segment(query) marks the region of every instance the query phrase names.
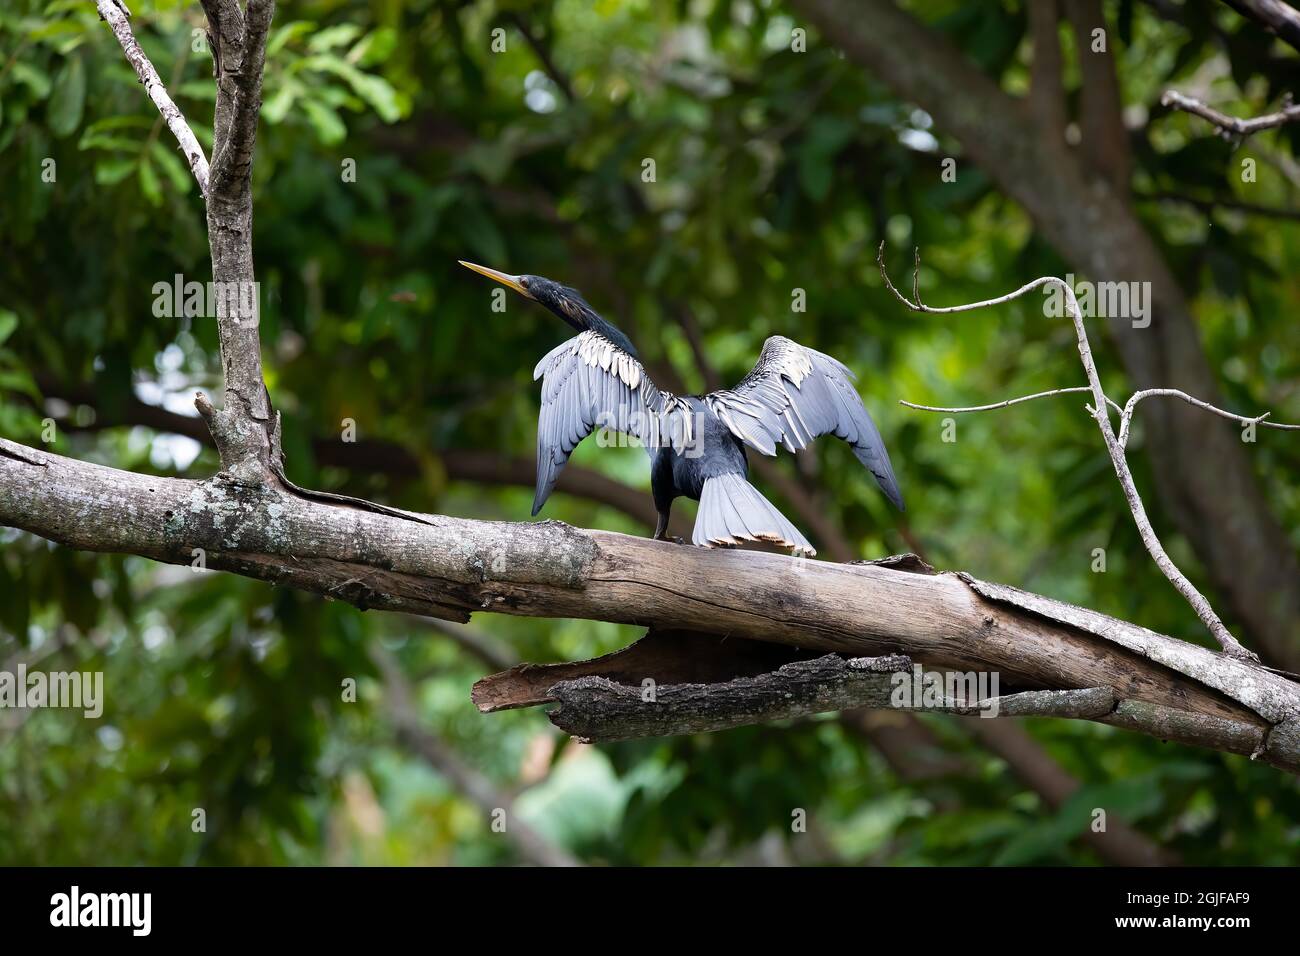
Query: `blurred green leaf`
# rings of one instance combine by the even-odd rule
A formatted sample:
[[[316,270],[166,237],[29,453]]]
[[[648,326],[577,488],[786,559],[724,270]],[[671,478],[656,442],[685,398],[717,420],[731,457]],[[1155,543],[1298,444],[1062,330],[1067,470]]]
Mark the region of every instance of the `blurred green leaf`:
[[[47,107],[49,128],[56,137],[63,137],[72,133],[80,124],[84,108],[86,92],[86,74],[82,57],[74,55],[66,60],[56,77]]]

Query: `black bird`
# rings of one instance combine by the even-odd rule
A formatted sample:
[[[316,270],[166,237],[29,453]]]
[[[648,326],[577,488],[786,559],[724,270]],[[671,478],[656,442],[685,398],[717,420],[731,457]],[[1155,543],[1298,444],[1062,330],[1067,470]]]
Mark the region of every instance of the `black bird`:
[[[692,542],[698,546],[735,545],[748,539],[772,542],[800,553],[817,553],[804,536],[748,482],[746,446],[772,456],[780,443],[793,453],[805,449],[814,438],[829,433],[846,441],[892,503],[901,510],[905,506],[881,436],[853,386],[854,374],[836,359],[777,335],[766,339],[756,365],[737,386],[700,396],[679,397],[657,388],[646,373],[628,336],[598,314],[576,290],[535,275],[510,275],[462,260],[461,265],[494,279],[548,309],[580,333],[548,353],[536,366],[533,379],[543,379],[537,446],[537,477],[533,516],[542,509],[574,447],[594,429],[603,427],[639,438],[652,458],[651,485],[658,516],[655,538],[665,538],[672,501],[680,495],[700,501]]]

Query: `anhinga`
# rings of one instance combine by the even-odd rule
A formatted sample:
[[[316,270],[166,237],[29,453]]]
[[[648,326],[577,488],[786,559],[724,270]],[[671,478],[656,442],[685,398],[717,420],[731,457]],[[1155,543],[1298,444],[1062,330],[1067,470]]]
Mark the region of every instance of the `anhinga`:
[[[735,545],[746,539],[773,542],[797,552],[816,554],[808,540],[747,481],[746,445],[766,455],[775,455],[778,443],[793,452],[805,449],[814,438],[829,433],[846,441],[892,503],[901,510],[904,503],[881,436],[853,386],[854,373],[836,359],[777,335],[766,339],[755,367],[733,388],[682,398],[655,387],[626,335],[594,311],[576,290],[535,275],[511,275],[461,260],[462,265],[495,280],[547,308],[580,333],[548,353],[535,367],[533,379],[543,379],[538,429],[536,491],[532,514],[536,515],[545,503],[574,447],[596,428],[605,427],[639,438],[652,458],[651,486],[658,517],[655,538],[665,537],[672,500],[681,495],[700,501],[693,537],[694,545]]]

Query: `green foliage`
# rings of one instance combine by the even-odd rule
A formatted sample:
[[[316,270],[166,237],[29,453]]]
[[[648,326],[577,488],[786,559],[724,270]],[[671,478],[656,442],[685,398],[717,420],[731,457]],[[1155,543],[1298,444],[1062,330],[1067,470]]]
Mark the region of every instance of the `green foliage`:
[[[445,460],[467,449],[531,456],[537,403],[532,365],[566,333],[553,318],[515,298],[493,313],[488,288],[455,265],[460,257],[570,282],[634,338],[661,385],[701,389],[704,380],[676,318],[688,309],[722,378],[739,379],[768,334],[785,333],[846,361],[884,432],[910,503],[905,517],[893,513],[844,448],[826,441],[791,474],[819,484],[822,507],[866,556],[923,548],[931,561],[1069,600],[1197,641],[1202,629],[1143,552],[1092,425],[1073,396],[957,420],[957,443],[941,441],[941,417],[900,408],[895,400],[969,405],[1081,382],[1069,325],[1045,320],[1038,300],[953,318],[906,314],[882,287],[873,258],[882,238],[897,280],[923,245],[922,289],[937,304],[983,298],[1068,267],[940,128],[812,34],[805,54],[789,49],[795,14],[780,3],[303,1],[272,27],[255,169],[256,243],[266,367],[295,481],[427,511],[524,521],[531,489],[450,481]],[[366,649],[382,640],[420,680],[417,704],[426,723],[515,801],[515,811],[550,839],[593,863],[754,862],[775,852],[805,862],[967,865],[1100,862],[1081,837],[1099,805],[1192,863],[1296,863],[1295,783],[1271,768],[1077,722],[1035,722],[1030,732],[1084,787],[1053,811],[952,720],[925,721],[968,772],[928,782],[907,781],[836,719],[594,749],[561,742],[538,711],[478,716],[467,691],[486,667],[421,625],[228,576],[65,550],[0,529],[0,670],[19,660],[104,672],[108,704],[99,722],[56,711],[0,716],[0,863],[508,863],[520,859],[477,806],[395,741]],[[138,470],[205,478],[218,466],[213,453],[126,421],[135,397],[191,415],[192,392],[220,388],[220,360],[212,320],[157,315],[154,284],[210,276],[202,206],[187,165],[91,3],[11,0],[0,20],[0,434],[37,445],[47,417],[59,420],[52,451]],[[1296,186],[1286,180],[1300,125],[1229,145],[1195,118],[1154,109],[1133,130],[1136,204],[1193,302],[1205,346],[1232,407],[1300,421],[1297,224],[1146,197],[1169,193],[1296,209]],[[1217,104],[1244,116],[1262,112],[1296,79],[1296,58],[1223,7],[1194,1],[1180,26],[1143,4],[1108,4],[1127,105],[1150,107],[1164,88],[1211,75]],[[134,31],[209,152],[214,98],[209,54],[194,50],[197,4],[135,3]],[[1023,2],[906,4],[1010,90],[1024,91],[1029,61]],[[595,656],[630,642],[632,627],[483,617],[475,622],[533,661]],[[1285,528],[1300,528],[1300,442],[1264,432],[1251,450],[1264,494]],[[312,440],[336,440],[348,418],[362,439],[402,444],[418,461],[418,475],[331,465]],[[543,516],[638,533],[648,530],[606,506],[557,494]],[[647,489],[643,454],[582,446],[573,463]],[[1188,545],[1174,533],[1144,456],[1132,460],[1156,524],[1198,586],[1207,586]],[[1118,358],[1100,333],[1093,340],[1108,389],[1127,390]],[[563,75],[551,76],[513,25],[520,11]],[[960,157],[958,183],[940,183],[939,159]],[[1245,158],[1258,160],[1258,182],[1240,181]],[[1107,573],[1092,573],[1093,548],[1106,548]],[[796,808],[808,812],[808,833],[791,833]],[[342,702],[343,681],[358,681],[358,702]],[[807,312],[791,312],[794,288],[807,293]],[[506,51],[491,52],[493,29],[505,29]]]

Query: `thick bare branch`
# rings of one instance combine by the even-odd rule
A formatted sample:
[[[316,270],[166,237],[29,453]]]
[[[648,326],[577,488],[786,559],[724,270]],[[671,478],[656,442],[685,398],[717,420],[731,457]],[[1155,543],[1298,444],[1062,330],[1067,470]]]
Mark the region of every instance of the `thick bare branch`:
[[[1045,716],[1084,719],[1106,718],[1118,702],[1111,688],[1057,691],[1032,691],[974,700],[944,697],[936,701],[895,704],[892,699],[897,688],[913,679],[911,660],[901,655],[873,658],[846,658],[833,654],[814,659],[792,662],[768,673],[715,684],[672,684],[658,686],[652,699],[640,687],[619,683],[601,676],[585,676],[557,683],[548,694],[559,706],[547,713],[554,725],[586,742],[716,731],[745,725],[861,707],[999,717]]]
[[[1055,277],[1039,278],[1006,295],[979,302],[944,308],[933,308],[922,304],[919,294],[919,250],[915,255],[916,268],[913,279],[914,298],[910,301],[895,288],[884,265],[884,245],[882,241],[877,258],[879,268],[887,287],[898,300],[914,311],[936,314],[949,314],[969,311],[1012,301],[1035,289],[1050,285],[1058,287],[1064,296],[1067,310],[1075,327],[1078,350],[1094,402],[1088,410],[1098,425],[1118,479],[1144,544],[1158,567],[1194,610],[1227,654],[1245,660],[1258,661],[1257,657],[1238,642],[1228,630],[1206,599],[1169,557],[1152,526],[1126,460],[1123,447],[1114,431],[1108,411],[1113,405],[1104,393],[1089,344],[1081,310],[1073,289],[1064,281]]]
[[[266,42],[275,8],[275,0],[249,0],[244,15],[238,40],[226,36],[217,48],[222,52],[222,82],[229,76],[234,83],[228,121],[222,138],[214,145],[213,174],[214,191],[233,197],[248,189],[258,122],[260,114]],[[236,41],[238,45],[238,61],[233,63],[225,63],[225,53]],[[219,20],[219,29],[227,29],[224,20]],[[224,17],[226,5],[222,4],[220,16]]]
[[[201,395],[195,402],[217,443],[226,472],[241,482],[258,483],[282,476],[277,422],[263,381],[258,331],[260,294],[253,275],[251,169],[260,105],[266,39],[274,10],[274,0],[250,0],[245,13],[234,0],[203,0],[218,87],[214,132],[214,156],[211,170],[189,127],[134,38],[127,21],[128,12],[121,0],[96,0],[100,15],[110,24],[133,68],[183,149],[206,200],[213,283],[218,292],[215,305],[225,376],[225,403],[219,410]]]
[[[167,92],[157,72],[135,38],[128,20],[129,12],[121,0],[96,0],[99,16],[109,24],[123,50],[125,56],[143,85],[147,96],[152,100],[169,129],[177,141],[196,180],[201,194],[206,198],[209,190],[209,164],[202,148],[181,112]]]
[[[704,549],[575,528],[555,522],[512,524],[421,515],[415,520],[302,497],[271,485],[248,486],[223,475],[201,482],[137,475],[0,442],[0,523],[87,550],[130,553],[192,567],[200,554],[210,569],[224,570],[348,601],[360,607],[409,611],[462,621],[475,609],[538,617],[573,617],[749,638],[796,648],[864,657],[903,652],[928,668],[999,672],[1001,687],[1016,690],[1113,687],[1121,700],[1108,722],[1187,743],[1255,755],[1271,763],[1300,772],[1300,741],[1293,722],[1300,713],[1300,686],[1258,666],[1071,606],[964,576],[911,573],[881,564],[842,565],[757,552]]]
[[[425,460],[401,444],[363,437],[353,442],[321,436],[311,439],[312,454],[319,465],[344,468],[359,474],[382,474],[399,481],[418,478],[425,473],[427,460],[444,471],[449,480],[469,483],[534,488],[536,479],[535,459],[480,449],[456,448],[427,449]],[[72,418],[58,418],[60,427],[70,432],[93,431],[124,425],[137,425],[185,436],[211,447],[216,442],[202,418],[179,414],[129,395],[109,408],[101,403],[93,387],[71,386],[47,376],[36,376],[43,395],[95,408],[95,419],[92,425],[78,425]],[[609,477],[593,469],[571,463],[561,475],[556,490],[613,509],[653,530],[657,517],[652,501],[645,491]],[[669,522],[669,534],[689,539],[690,529],[686,513],[678,508]]]

